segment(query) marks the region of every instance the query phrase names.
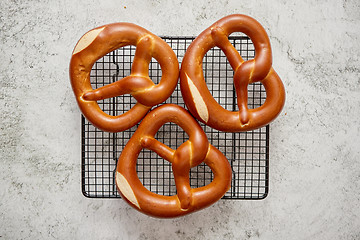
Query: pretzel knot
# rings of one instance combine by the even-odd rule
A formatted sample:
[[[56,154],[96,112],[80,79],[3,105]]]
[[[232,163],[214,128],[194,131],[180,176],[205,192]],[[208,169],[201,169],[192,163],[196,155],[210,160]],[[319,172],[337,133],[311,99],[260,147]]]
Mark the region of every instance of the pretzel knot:
[[[214,128],[222,131],[235,132],[252,130],[266,125],[276,118],[280,112],[284,104],[285,98],[285,92],[284,87],[279,77],[272,67],[272,56],[270,42],[265,30],[256,20],[244,15],[231,15],[221,19],[205,30],[194,40],[187,50],[183,59],[180,74],[180,84],[183,97],[186,104],[190,111],[197,119]],[[217,103],[209,91],[205,82],[202,67],[202,60],[207,52],[215,46],[219,47],[224,53],[234,71],[234,84],[237,96],[237,103],[240,111],[231,112],[225,109]],[[254,45],[255,51],[255,58],[247,61],[243,60],[239,53],[229,41],[228,36],[234,32],[242,32],[249,36]],[[267,94],[265,102],[262,106],[254,109],[248,109],[248,85],[259,81],[264,85]]]
[[[220,199],[230,187],[231,181],[231,168],[227,159],[219,150],[209,144],[207,137],[200,126],[196,121],[186,110],[179,106],[171,104],[165,104],[149,112],[143,120],[136,131],[123,150],[117,164],[116,175],[116,184],[119,191],[123,198],[134,207],[138,210],[149,215],[159,217],[176,217],[190,213],[208,206]],[[146,189],[142,184],[137,175],[136,168],[137,157],[143,148],[153,151],[167,161],[171,163],[177,190],[177,194],[172,196],[165,196],[156,194]],[[172,122],[180,126],[188,135],[189,139],[174,150],[155,139],[156,132],[167,122]],[[197,188],[191,188],[189,176],[190,168],[197,166],[203,162],[214,172],[214,178],[212,182],[205,186]]]
[[[138,123],[146,114],[152,106],[159,104],[166,100],[172,93],[177,85],[179,69],[177,58],[171,47],[160,38],[146,30],[136,25],[128,23],[115,23],[93,29],[85,34],[79,41],[74,49],[70,64],[70,75],[72,87],[76,97],[79,106],[83,114],[93,125],[102,130],[112,132],[123,131],[130,128]],[[99,59],[110,52],[128,45],[132,45],[136,46],[136,50],[131,69],[131,74],[117,81],[94,90],[91,85],[90,80],[90,72],[94,63]],[[102,111],[96,101],[123,95],[130,94],[138,101],[128,112],[118,116],[111,116]],[[162,76],[159,84],[155,85],[149,76],[149,64],[152,58],[156,59],[160,65],[162,72]]]

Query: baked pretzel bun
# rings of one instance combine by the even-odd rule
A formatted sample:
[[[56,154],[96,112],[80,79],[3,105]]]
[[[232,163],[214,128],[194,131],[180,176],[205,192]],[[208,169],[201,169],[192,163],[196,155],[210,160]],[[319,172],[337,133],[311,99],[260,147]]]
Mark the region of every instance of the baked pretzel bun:
[[[120,194],[131,206],[140,211],[151,216],[165,218],[182,216],[209,206],[219,200],[226,192],[230,188],[232,173],[230,165],[225,156],[217,149],[209,144],[207,137],[198,123],[187,111],[178,105],[170,104],[165,104],[153,110],[146,115],[129,141],[123,150],[117,164],[116,175],[116,185]],[[167,196],[156,194],[145,188],[137,176],[136,167],[138,156],[143,148],[151,150],[167,161],[171,163],[177,190],[177,194],[173,196]],[[171,122],[176,124],[182,128],[188,135],[189,139],[174,150],[155,139],[156,132],[167,122]],[[207,185],[197,188],[191,188],[189,176],[190,168],[197,166],[203,162],[209,166],[214,175],[213,181]]]
[[[272,53],[269,39],[263,27],[253,18],[243,15],[236,14],[225,17],[216,22],[208,28],[203,31],[191,44],[188,48],[183,59],[180,72],[180,83],[182,95],[185,103],[192,115],[205,124],[220,131],[233,132],[249,131],[263,126],[268,124],[278,116],[282,109],[285,101],[285,91],[281,80],[272,67]],[[234,72],[234,84],[237,96],[237,103],[240,111],[228,111],[218,104],[208,89],[205,81],[202,66],[202,62],[205,55],[210,49],[218,46],[225,54]],[[239,53],[229,41],[228,36],[235,32],[241,32],[249,36],[253,43],[255,48],[255,58],[247,61],[243,60]],[[264,104],[257,108],[253,109],[248,109],[248,85],[255,82],[262,82],[266,91],[266,99]]]
[[[160,38],[141,27],[130,23],[115,23],[96,28],[88,32],[82,37],[74,48],[70,64],[70,77],[73,90],[78,104],[84,116],[96,127],[104,131],[113,132],[123,131],[130,128],[138,123],[146,114],[152,106],[162,103],[171,95],[178,83],[179,65],[176,55],[168,44]],[[110,52],[128,45],[133,45],[137,47],[131,69],[131,74],[117,81],[94,90],[91,85],[90,80],[90,72],[94,63],[99,59]],[[112,116],[102,111],[97,102],[97,101],[122,95],[125,94],[130,94],[138,101],[130,110],[123,114],[118,116]],[[149,77],[149,64],[152,58],[155,58],[160,65],[162,72],[162,76],[160,82],[156,85]]]

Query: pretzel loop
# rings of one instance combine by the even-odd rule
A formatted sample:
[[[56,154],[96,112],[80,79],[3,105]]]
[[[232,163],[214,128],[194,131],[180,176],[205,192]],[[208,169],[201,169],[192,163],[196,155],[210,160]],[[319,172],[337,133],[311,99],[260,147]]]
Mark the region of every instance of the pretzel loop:
[[[220,151],[210,145],[205,134],[200,126],[187,111],[179,106],[171,104],[165,104],[153,110],[144,118],[136,131],[123,150],[117,165],[116,182],[117,187],[121,195],[136,209],[152,216],[161,217],[174,217],[181,216],[208,206],[221,198],[230,187],[231,179],[231,168],[227,159]],[[171,163],[177,190],[177,194],[173,196],[165,196],[152,193],[143,186],[138,177],[136,171],[136,162],[139,154],[144,147],[157,153],[158,155]],[[180,126],[188,135],[189,139],[182,144],[175,150],[172,149],[155,139],[155,135],[161,126],[167,122],[172,122]],[[214,174],[214,181],[204,187],[196,188],[191,188],[189,174],[191,168],[197,166],[204,161],[212,170]]]
[[[85,34],[79,41],[74,49],[70,64],[70,77],[72,86],[79,106],[83,114],[93,125],[102,130],[112,132],[124,131],[138,123],[146,114],[152,106],[159,104],[166,100],[173,92],[177,84],[179,68],[178,62],[175,54],[167,43],[158,37],[143,28],[133,24],[127,23],[115,23],[96,28]],[[97,89],[93,89],[90,82],[90,72],[95,62],[102,57],[112,51],[128,45],[136,46],[135,54],[131,70],[131,74],[117,81],[104,86]],[[128,112],[117,116],[112,116],[102,111],[97,102],[97,101],[123,95],[130,94],[138,101]],[[156,59],[160,65],[162,72],[162,76],[160,82],[156,85],[149,77],[149,65],[153,57]]]
[[[285,98],[285,91],[282,82],[276,73],[272,68],[272,56],[270,42],[265,30],[256,20],[247,16],[238,14],[236,15],[231,15],[219,20],[199,35],[188,48],[183,59],[180,74],[180,84],[185,103],[191,112],[197,119],[214,128],[222,131],[235,132],[252,130],[264,126],[273,120],[280,112],[284,104]],[[219,47],[224,53],[234,71],[234,83],[239,111],[233,112],[227,110],[218,104],[209,91],[205,82],[202,69],[202,60],[207,52],[215,46]],[[253,43],[255,50],[255,55],[254,59],[244,61],[240,54],[228,40],[228,36],[235,32],[241,32],[249,36]],[[259,81],[264,85],[267,95],[265,103],[260,107],[253,109],[248,109],[248,84]]]

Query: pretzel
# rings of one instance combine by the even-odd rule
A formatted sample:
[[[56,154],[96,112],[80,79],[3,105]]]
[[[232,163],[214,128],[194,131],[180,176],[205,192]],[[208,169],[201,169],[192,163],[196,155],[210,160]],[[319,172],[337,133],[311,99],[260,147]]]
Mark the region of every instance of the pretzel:
[[[285,99],[285,92],[284,87],[279,77],[272,67],[272,56],[270,42],[268,37],[263,27],[254,19],[244,15],[231,15],[221,19],[202,32],[192,43],[188,48],[183,59],[180,72],[180,81],[181,91],[186,105],[194,117],[211,127],[223,131],[232,132],[236,132],[252,130],[266,125],[276,118],[282,109]],[[219,47],[225,54],[234,72],[234,84],[237,96],[237,103],[240,111],[231,112],[225,109],[217,103],[209,91],[205,82],[202,67],[202,61],[206,53],[215,46]],[[238,52],[228,40],[228,36],[234,32],[242,32],[249,36],[253,43],[255,48],[255,58],[247,61],[244,61]],[[247,104],[248,98],[247,85],[259,81],[264,85],[267,94],[265,102],[262,106],[254,109],[249,109]]]
[[[230,188],[232,172],[228,161],[224,155],[217,149],[209,144],[207,137],[200,126],[192,116],[184,109],[177,105],[169,104],[165,104],[151,111],[147,115],[142,121],[133,135],[123,150],[117,164],[116,175],[116,185],[119,192],[126,201],[132,206],[143,213],[156,217],[161,217],[165,218],[181,216],[206,207],[220,199],[226,192]],[[143,148],[149,149],[171,163],[178,194],[171,196],[165,196],[156,194],[150,191],[143,186],[137,175],[136,168],[137,157]],[[180,126],[188,135],[189,139],[174,150],[155,139],[155,133],[167,122],[172,122]],[[203,162],[209,166],[214,174],[214,178],[212,182],[205,186],[197,188],[190,188],[189,169],[196,166]]]
[[[115,23],[96,28],[86,33],[79,41],[74,49],[70,64],[70,75],[72,87],[76,97],[79,107],[86,118],[96,127],[104,131],[115,132],[123,131],[130,128],[138,123],[146,114],[152,106],[159,104],[166,100],[172,93],[177,85],[179,69],[179,64],[176,56],[169,45],[161,39],[143,28],[131,23]],[[131,74],[117,81],[94,90],[91,85],[90,80],[90,72],[94,63],[109,52],[128,45],[132,45],[136,46],[136,50],[131,70]],[[130,93],[138,102],[127,112],[118,116],[112,116],[103,112],[98,105],[97,101]],[[162,76],[159,84],[155,85],[149,77],[149,64],[153,56],[160,65],[162,72]]]

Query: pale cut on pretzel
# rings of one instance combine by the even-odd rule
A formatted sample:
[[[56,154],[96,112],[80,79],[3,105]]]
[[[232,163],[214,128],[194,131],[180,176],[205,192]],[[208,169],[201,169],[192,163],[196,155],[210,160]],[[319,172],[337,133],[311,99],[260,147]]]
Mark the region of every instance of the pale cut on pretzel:
[[[209,144],[207,137],[198,123],[185,109],[177,105],[169,104],[165,104],[149,112],[140,124],[138,128],[123,150],[117,164],[116,175],[116,185],[123,198],[132,206],[143,213],[156,217],[168,218],[181,216],[206,207],[214,203],[222,197],[230,187],[232,174],[231,168],[229,163],[225,156],[217,149]],[[177,195],[167,196],[156,194],[145,188],[137,176],[136,167],[137,160],[140,153],[144,148],[148,149],[156,153],[165,160],[171,163],[177,191]],[[174,150],[155,139],[155,135],[162,125],[168,122],[173,122],[182,128],[188,134],[189,139]],[[197,188],[191,188],[189,176],[190,168],[197,166],[203,162],[209,166],[214,175],[213,181],[207,185]]]
[[[96,28],[86,33],[79,41],[74,49],[70,64],[70,76],[72,87],[74,92],[79,106],[84,116],[96,127],[104,131],[115,132],[123,131],[132,127],[138,123],[146,114],[152,106],[159,104],[166,100],[173,92],[178,82],[179,64],[176,55],[168,44],[160,38],[141,27],[130,23],[115,23]],[[136,46],[135,54],[131,69],[131,74],[117,81],[94,90],[91,85],[90,80],[90,73],[93,65],[96,61],[110,52],[128,45]],[[123,95],[125,94],[131,94],[138,102],[127,112],[117,116],[112,116],[102,111],[97,102],[97,101]],[[162,76],[160,82],[156,85],[149,77],[149,64],[152,58],[156,59],[160,66],[162,71]]]
[[[202,32],[191,44],[188,48],[183,59],[180,72],[180,83],[182,95],[185,103],[192,114],[199,120],[211,127],[221,131],[234,132],[249,131],[266,125],[276,118],[281,111],[285,101],[285,90],[282,82],[272,67],[272,53],[269,39],[263,27],[254,19],[244,15],[237,14],[230,15],[221,19]],[[209,91],[206,84],[202,68],[202,62],[205,55],[210,49],[217,46],[222,50],[227,58],[234,72],[234,84],[237,96],[238,111],[233,112],[225,109],[220,105],[216,101]],[[235,32],[241,32],[250,37],[255,49],[255,55],[254,59],[244,61],[239,53],[229,41],[228,36]],[[260,81],[263,85],[266,91],[266,99],[264,104],[259,107],[252,109],[248,109],[248,85]]]

